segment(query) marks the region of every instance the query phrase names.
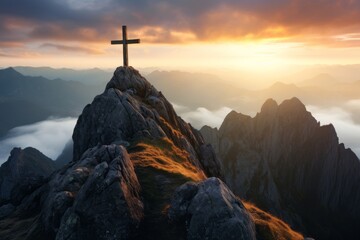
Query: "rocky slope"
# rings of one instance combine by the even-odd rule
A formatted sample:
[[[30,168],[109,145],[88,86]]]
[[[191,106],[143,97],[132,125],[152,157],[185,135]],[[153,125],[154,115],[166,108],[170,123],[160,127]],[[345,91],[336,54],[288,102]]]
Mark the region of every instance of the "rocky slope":
[[[318,239],[360,239],[360,222],[360,162],[354,153],[339,142],[333,125],[322,126],[306,111],[305,106],[296,98],[285,101],[279,105],[273,100],[266,101],[261,110],[254,118],[232,111],[225,119],[219,130],[206,127],[202,127],[201,131],[205,139],[213,145],[222,165],[224,178],[230,189],[240,196],[275,214],[288,222],[297,229]]]
[[[276,226],[281,230],[277,238],[270,234],[272,230],[261,231],[260,225],[270,229],[267,216],[257,211],[257,218],[253,218],[247,209],[219,178],[221,170],[211,146],[204,144],[201,134],[177,116],[170,103],[132,67],[119,67],[103,93],[96,97],[93,102],[85,107],[78,121],[73,134],[74,148],[72,161],[55,172],[40,185],[24,196],[21,202],[15,205],[11,214],[0,221],[0,239],[162,239],[281,239],[289,233],[289,228],[282,222]],[[283,239],[302,239],[301,234],[295,237]],[[259,218],[264,221],[259,225]]]
[[[23,198],[25,196],[41,185],[52,172],[56,170],[56,167],[53,161],[34,148],[29,147],[24,149],[18,148],[14,148],[11,152],[9,159],[5,163],[1,165],[0,170],[0,219],[7,216],[15,209],[15,205],[19,204]]]
[[[11,198],[11,194],[15,187],[19,187],[19,185],[29,184],[33,181],[35,182],[45,178],[49,176],[52,172],[56,170],[54,162],[43,154],[34,148],[29,147],[24,149],[19,148],[15,148],[11,151],[9,159],[5,163],[1,165],[0,170],[0,201],[6,201]]]

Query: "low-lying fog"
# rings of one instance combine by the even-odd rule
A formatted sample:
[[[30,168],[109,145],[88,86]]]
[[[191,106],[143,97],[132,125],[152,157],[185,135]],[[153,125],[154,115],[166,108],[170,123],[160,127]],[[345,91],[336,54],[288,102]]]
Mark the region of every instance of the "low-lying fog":
[[[5,138],[0,141],[0,165],[8,159],[10,152],[13,147],[18,147],[25,148],[29,146],[36,148],[50,158],[55,159],[60,155],[65,145],[71,138],[74,127],[76,123],[77,118],[62,118],[58,119],[51,119],[32,124],[14,128],[8,134]],[[360,154],[360,125],[353,120],[351,112],[339,107],[326,108],[316,106],[308,105],[307,110],[311,112],[316,119],[323,125],[331,123],[335,126],[340,142],[345,143],[345,146],[352,149],[356,153],[359,158]],[[192,110],[184,106],[174,104],[175,109],[184,120],[191,123],[195,128],[199,129],[204,125],[219,128],[225,117],[232,109],[228,107],[223,107],[212,111],[206,108],[202,107]],[[254,117],[255,112],[249,113],[243,112]]]
[[[0,141],[0,165],[7,160],[10,154],[10,151],[15,147],[19,147],[23,148],[29,147],[33,147],[37,149],[50,158],[54,160],[60,155],[66,143],[71,139],[74,127],[76,123],[77,119],[68,117],[70,118],[50,119],[35,123],[34,124],[17,127],[10,130],[6,137]]]

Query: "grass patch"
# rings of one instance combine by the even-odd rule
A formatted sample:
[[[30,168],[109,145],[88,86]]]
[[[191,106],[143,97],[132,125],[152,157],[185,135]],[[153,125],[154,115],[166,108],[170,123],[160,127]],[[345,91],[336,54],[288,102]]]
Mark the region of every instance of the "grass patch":
[[[202,170],[194,166],[191,162],[188,153],[174,145],[172,141],[167,138],[154,140],[144,139],[138,142],[132,143],[128,150],[131,159],[134,165],[137,176],[141,186],[141,194],[145,209],[145,216],[138,231],[140,234],[136,239],[153,239],[155,235],[157,239],[186,239],[186,231],[185,227],[178,224],[173,224],[168,221],[167,215],[167,211],[170,204],[171,198],[174,193],[176,188],[189,181],[200,181],[206,178]]]
[[[202,170],[193,165],[190,160],[188,152],[180,149],[176,146],[167,138],[161,138],[163,139],[151,140],[144,140],[140,142],[133,144],[128,150],[135,167],[150,167],[170,173],[179,174],[184,176],[194,181],[199,181],[205,179],[205,175]]]
[[[245,207],[250,213],[255,223],[257,239],[262,240],[303,240],[304,238],[300,233],[296,232],[290,228],[290,226],[281,220],[275,217],[270,214],[265,212],[254,205],[248,202],[243,202]]]

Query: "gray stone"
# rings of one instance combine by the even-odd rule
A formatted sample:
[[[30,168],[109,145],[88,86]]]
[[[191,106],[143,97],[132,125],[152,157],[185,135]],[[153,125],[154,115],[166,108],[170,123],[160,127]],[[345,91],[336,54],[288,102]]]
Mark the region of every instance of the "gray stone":
[[[10,200],[14,197],[16,202],[20,201],[24,194],[29,193],[41,184],[43,179],[49,176],[52,172],[56,170],[56,166],[54,162],[49,158],[44,155],[36,149],[29,147],[24,149],[18,148],[14,148],[11,152],[9,159],[1,165],[0,170],[0,200]],[[20,192],[17,190],[21,190]]]
[[[195,177],[201,178],[205,176],[219,175],[221,171],[219,164],[211,147],[205,144],[201,134],[178,116],[167,99],[132,67],[119,67],[103,93],[95,97],[92,103],[86,106],[78,120],[73,135],[73,159],[41,182],[38,186],[25,194],[12,214],[0,221],[0,239],[9,238],[7,232],[12,231],[19,239],[25,234],[27,239],[56,239],[60,240],[81,239],[135,239],[152,238],[151,233],[158,234],[160,239],[168,239],[183,234],[182,228],[169,224],[165,210],[176,187],[189,180],[189,175],[171,171],[172,163],[176,169],[181,164],[181,169],[188,167]],[[160,165],[162,158],[170,158],[170,167],[162,169],[151,166],[141,166],[142,154],[155,159]],[[159,159],[150,150],[142,148],[138,143],[153,144],[154,149],[159,151]],[[7,221],[15,221],[20,221],[9,230]],[[132,153],[134,158],[132,163],[125,147]],[[138,165],[135,173],[133,163]]]
[[[187,239],[225,239],[256,239],[254,223],[251,217],[240,200],[233,195],[233,194],[221,180],[217,178],[210,178],[198,183],[189,182],[179,187],[176,191],[173,196],[168,214],[171,221],[177,222],[181,222],[186,225],[187,233]]]
[[[128,239],[130,236],[131,229],[136,228],[143,216],[143,205],[140,199],[140,186],[132,164],[126,151],[123,147],[115,145],[96,147],[85,152],[79,161],[63,173],[58,173],[49,183],[50,190],[41,213],[41,218],[47,232],[51,232],[56,233],[56,239],[76,239],[80,236],[84,239]]]
[[[119,67],[115,72],[113,77],[102,94],[96,97],[92,103],[85,107],[83,112],[79,118],[73,133],[74,149],[74,154],[73,161],[77,161],[86,150],[95,146],[116,143],[130,142],[145,138],[158,139],[168,137],[178,148],[186,150],[189,154],[189,159],[193,164],[201,169],[209,176],[220,176],[221,168],[212,148],[206,145],[201,135],[187,123],[178,117],[172,106],[161,93],[156,90],[152,85],[135,70],[130,67]]]

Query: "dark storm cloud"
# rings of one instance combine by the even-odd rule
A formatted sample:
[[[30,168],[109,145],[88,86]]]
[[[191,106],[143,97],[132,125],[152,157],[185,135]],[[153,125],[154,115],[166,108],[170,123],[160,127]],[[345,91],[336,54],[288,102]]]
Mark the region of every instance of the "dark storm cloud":
[[[232,0],[196,0],[173,1],[153,0],[123,1],[109,0],[97,1],[93,0],[85,1],[63,0],[1,0],[0,5],[0,29],[8,32],[7,36],[1,35],[0,41],[11,39],[11,35],[22,31],[27,34],[17,41],[31,41],[39,39],[51,39],[85,41],[106,41],[114,37],[122,24],[127,24],[132,31],[139,31],[146,27],[143,38],[151,42],[184,42],[180,37],[172,32],[185,32],[193,35],[194,41],[202,41],[228,39],[257,39],[283,37],[301,37],[301,40],[312,41],[325,41],[320,38],[309,40],[314,35],[330,36],[354,32],[360,32],[360,2],[353,0],[253,0],[244,0],[240,1]],[[28,30],[16,29],[8,33],[15,21]],[[346,42],[338,39],[337,42]]]
[[[71,22],[75,24],[83,24],[87,22],[91,23],[92,21],[95,22],[94,15],[89,11],[76,10],[72,9],[64,3],[67,1],[43,0],[2,0],[0,3],[0,14],[4,16],[17,17],[25,19],[36,22],[42,22],[46,23],[51,22]]]

